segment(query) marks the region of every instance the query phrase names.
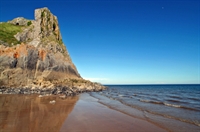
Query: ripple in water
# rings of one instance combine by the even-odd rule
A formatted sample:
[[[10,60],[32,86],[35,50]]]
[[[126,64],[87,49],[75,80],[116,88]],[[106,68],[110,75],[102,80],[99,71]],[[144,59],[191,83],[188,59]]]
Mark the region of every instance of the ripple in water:
[[[195,97],[200,97],[200,85],[109,85],[107,91],[102,92],[102,96],[103,95],[110,98],[114,100],[117,100],[124,104],[147,111],[160,115],[164,115],[164,116],[180,120],[186,122],[192,123],[199,126],[200,118],[200,99]]]

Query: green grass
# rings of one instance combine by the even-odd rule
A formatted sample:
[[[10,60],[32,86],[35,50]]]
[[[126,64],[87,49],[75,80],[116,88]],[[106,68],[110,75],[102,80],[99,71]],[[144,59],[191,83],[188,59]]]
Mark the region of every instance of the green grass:
[[[13,36],[22,30],[22,26],[23,28],[24,26],[15,25],[8,23],[1,23],[0,26],[0,40],[4,42],[9,44],[9,46],[12,46],[12,42],[14,45],[21,43]]]

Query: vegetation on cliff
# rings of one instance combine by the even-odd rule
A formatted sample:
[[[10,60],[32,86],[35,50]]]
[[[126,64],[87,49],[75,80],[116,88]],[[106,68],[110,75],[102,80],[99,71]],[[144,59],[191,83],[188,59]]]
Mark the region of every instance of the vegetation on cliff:
[[[21,32],[23,27],[25,26],[16,25],[8,23],[3,23],[5,22],[1,23],[0,24],[0,42],[1,40],[0,44],[2,44],[10,46],[15,45],[20,43],[21,42],[17,40],[14,36],[15,35],[19,32]]]

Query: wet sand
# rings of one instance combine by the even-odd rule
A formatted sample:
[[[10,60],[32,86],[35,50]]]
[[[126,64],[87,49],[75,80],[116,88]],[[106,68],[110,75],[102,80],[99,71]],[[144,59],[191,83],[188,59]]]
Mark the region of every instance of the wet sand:
[[[0,131],[3,132],[60,132],[58,131],[65,132],[142,132],[146,131],[151,132],[164,132],[167,131],[145,120],[137,119],[122,113],[109,108],[102,104],[98,103],[98,100],[92,97],[87,94],[82,94],[82,95],[65,99],[61,99],[56,96],[50,96],[39,98],[38,95],[0,95]],[[57,102],[54,104],[50,104],[49,101],[54,100]]]
[[[97,102],[98,100],[92,97],[87,94],[83,94],[79,99],[79,100],[76,104],[73,110],[63,124],[63,125],[60,131],[63,132],[165,132],[167,131],[147,121],[135,118],[109,108]]]
[[[73,110],[74,106],[78,99],[78,96],[65,99],[65,100],[60,99],[58,96],[48,96],[40,98],[36,95],[0,95],[0,132],[55,132],[59,131],[63,123],[66,119],[69,113]],[[53,100],[57,101],[56,102],[55,104],[51,104],[48,102]]]

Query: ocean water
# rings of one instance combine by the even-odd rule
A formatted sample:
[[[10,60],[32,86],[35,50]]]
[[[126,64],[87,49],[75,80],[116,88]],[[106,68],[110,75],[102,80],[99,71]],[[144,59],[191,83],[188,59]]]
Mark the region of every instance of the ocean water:
[[[126,106],[128,106],[150,114],[153,115],[161,116],[167,119],[168,118],[189,124],[196,125],[194,126],[200,127],[200,85],[107,85],[108,89],[104,91],[97,93],[93,93],[91,94],[92,96],[100,99],[102,97],[107,97],[108,99],[117,101]],[[112,107],[112,103],[109,103],[110,107]]]

